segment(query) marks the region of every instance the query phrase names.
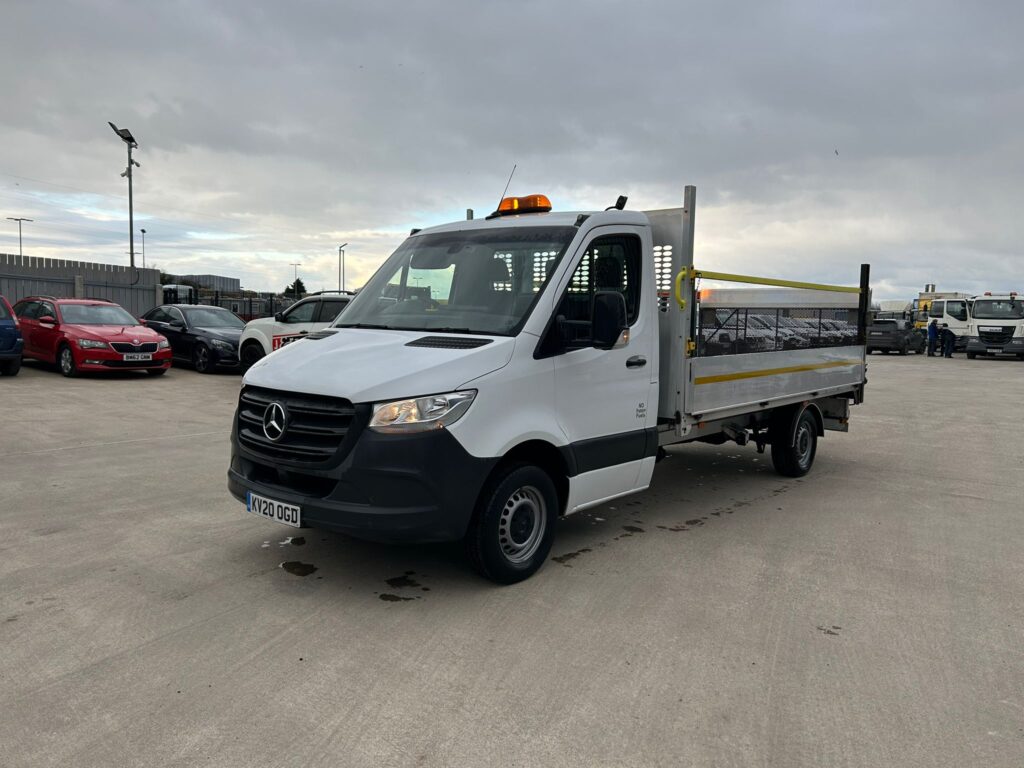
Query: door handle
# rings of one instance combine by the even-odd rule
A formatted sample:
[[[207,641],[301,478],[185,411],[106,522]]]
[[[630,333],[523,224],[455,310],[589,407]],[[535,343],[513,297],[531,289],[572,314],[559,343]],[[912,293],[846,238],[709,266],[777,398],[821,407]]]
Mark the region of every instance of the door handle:
[[[626,364],[626,368],[640,368],[645,366],[647,362],[646,358],[642,356],[636,355],[638,356],[633,356],[627,359]]]

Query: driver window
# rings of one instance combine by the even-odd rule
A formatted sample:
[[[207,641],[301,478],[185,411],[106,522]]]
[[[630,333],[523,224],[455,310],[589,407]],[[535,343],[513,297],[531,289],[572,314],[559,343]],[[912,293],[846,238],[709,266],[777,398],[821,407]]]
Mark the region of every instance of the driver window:
[[[53,305],[46,302],[41,302],[37,311],[36,315],[38,318],[49,317],[56,319],[57,314]]]
[[[168,311],[168,318],[167,322],[177,323],[183,326],[186,325],[183,314],[182,315],[181,311],[175,308],[170,308]]]
[[[286,324],[306,323],[312,322],[319,302],[315,301],[309,301],[295,306],[287,312],[283,319]]]

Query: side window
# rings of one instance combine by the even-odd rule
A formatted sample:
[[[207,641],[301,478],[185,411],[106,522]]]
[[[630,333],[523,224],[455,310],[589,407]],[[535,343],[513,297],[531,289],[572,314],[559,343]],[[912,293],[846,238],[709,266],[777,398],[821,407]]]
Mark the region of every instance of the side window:
[[[44,317],[48,316],[58,320],[57,312],[53,304],[46,302],[40,302],[39,307],[37,310],[37,317]]]
[[[333,322],[349,302],[347,300],[327,299],[322,301],[319,313],[317,317],[317,322]]]
[[[960,321],[966,321],[967,319],[966,303],[963,301],[948,301],[947,303],[946,312],[954,318]]]
[[[172,307],[167,310],[168,322],[174,322],[184,326],[186,325],[184,317],[181,311],[176,308]]]
[[[167,323],[170,318],[168,311],[161,307],[155,309],[148,315],[147,319],[151,321]]]
[[[628,324],[633,326],[639,314],[641,291],[641,244],[639,238],[633,235],[615,235],[594,240],[583,256],[571,278],[559,310],[567,319],[577,321],[590,321],[594,293],[612,291],[622,293],[626,302]]]
[[[945,301],[933,301],[930,308],[929,316],[933,318],[940,318],[944,317]]]
[[[300,303],[290,308],[283,318],[284,323],[288,324],[307,323],[313,322],[317,310],[320,302],[315,300]]]
[[[20,318],[34,319],[39,306],[39,302],[33,301],[24,301],[16,304],[14,308],[15,315]]]

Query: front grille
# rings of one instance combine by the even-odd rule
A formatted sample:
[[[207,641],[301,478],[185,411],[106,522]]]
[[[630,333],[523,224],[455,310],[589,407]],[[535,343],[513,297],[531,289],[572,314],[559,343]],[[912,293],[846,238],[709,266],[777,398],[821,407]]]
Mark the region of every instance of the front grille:
[[[237,420],[238,437],[240,445],[255,455],[274,461],[284,461],[307,466],[323,466],[337,458],[343,443],[350,430],[356,411],[351,402],[345,399],[278,391],[254,387],[243,389],[240,396]],[[285,431],[278,441],[269,440],[264,431],[263,419],[269,405],[274,402],[281,403],[287,414]]]
[[[988,344],[1003,345],[1011,343],[1014,329],[1011,325],[1010,327],[1000,327],[998,331],[992,330],[983,330],[979,329],[979,336],[982,342]]]
[[[122,353],[151,353],[156,352],[159,345],[155,342],[142,343],[137,346],[127,342],[111,342],[111,347],[116,351]]]
[[[490,343],[494,340],[487,338],[473,338],[441,336],[426,336],[407,343],[405,346],[412,347],[422,347],[456,349],[470,349],[479,347]]]

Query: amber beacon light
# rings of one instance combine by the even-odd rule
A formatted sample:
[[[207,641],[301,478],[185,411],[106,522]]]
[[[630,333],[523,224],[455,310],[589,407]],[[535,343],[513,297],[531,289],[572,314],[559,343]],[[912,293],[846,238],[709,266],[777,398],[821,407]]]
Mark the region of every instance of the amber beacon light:
[[[501,215],[506,215],[526,213],[551,212],[552,208],[551,203],[547,196],[539,194],[517,197],[506,197],[502,199],[497,212]]]

